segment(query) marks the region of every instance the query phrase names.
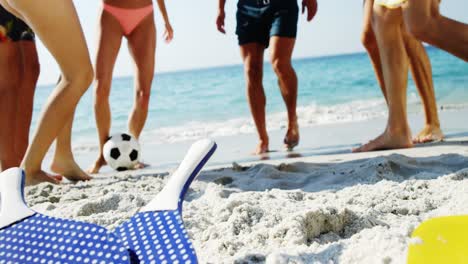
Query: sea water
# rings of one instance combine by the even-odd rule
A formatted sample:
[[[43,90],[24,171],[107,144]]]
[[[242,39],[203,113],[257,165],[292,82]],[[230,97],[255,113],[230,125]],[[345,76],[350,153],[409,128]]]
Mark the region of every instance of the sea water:
[[[244,76],[242,64],[223,67],[166,73],[156,73],[152,87],[148,118],[141,139],[141,144],[165,144],[207,137],[218,137],[231,136],[256,133],[247,102]],[[366,120],[384,116],[387,114],[384,100],[368,57],[365,53],[326,57],[297,59],[293,63],[299,80],[298,103],[298,114],[301,127]],[[436,94],[439,108],[456,110],[468,107],[468,64],[444,52],[434,48],[427,48],[431,60]],[[98,140],[93,111],[93,91],[91,87],[81,100],[76,111],[73,132],[73,146],[76,151],[96,150]],[[114,77],[110,98],[112,117],[112,133],[128,131],[128,116],[134,102],[134,90],[133,77]],[[272,131],[284,128],[287,123],[285,107],[278,85],[276,77],[269,64],[265,62],[264,87],[267,99],[267,115],[268,129]],[[41,109],[53,89],[53,85],[38,87],[36,92],[33,125],[34,130]],[[408,89],[408,108],[410,113],[422,112],[422,106],[414,84],[410,78]]]

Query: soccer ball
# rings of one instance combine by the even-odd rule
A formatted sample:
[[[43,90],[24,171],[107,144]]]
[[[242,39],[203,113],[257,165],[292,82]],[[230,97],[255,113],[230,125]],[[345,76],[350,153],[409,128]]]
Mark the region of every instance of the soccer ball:
[[[132,136],[128,134],[123,133],[119,133],[111,136],[105,144],[103,148],[103,152],[104,158],[109,166],[114,169],[118,171],[123,171],[134,168],[137,164],[139,160],[140,156],[140,147],[138,141]]]

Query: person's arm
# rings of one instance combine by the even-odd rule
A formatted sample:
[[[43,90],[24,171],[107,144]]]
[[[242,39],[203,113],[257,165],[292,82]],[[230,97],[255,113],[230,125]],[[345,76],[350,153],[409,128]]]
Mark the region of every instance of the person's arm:
[[[307,10],[307,21],[311,21],[315,16],[317,12],[318,7],[317,0],[303,0],[302,3],[302,13],[304,14],[306,8]],[[221,1],[223,0],[219,0]]]
[[[219,31],[224,34],[226,33],[225,28],[225,6],[226,0],[219,0],[218,13],[217,20],[216,22],[218,31]]]
[[[165,41],[169,43],[173,38],[173,30],[169,20],[165,3],[165,0],[157,0],[158,5],[159,9],[164,21],[165,25],[165,30],[164,37]]]

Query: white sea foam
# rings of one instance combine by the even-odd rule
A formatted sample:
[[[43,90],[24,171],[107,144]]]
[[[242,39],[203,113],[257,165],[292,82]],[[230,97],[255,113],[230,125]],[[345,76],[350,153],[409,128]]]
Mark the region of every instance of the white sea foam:
[[[140,144],[159,144],[172,143],[209,137],[221,137],[255,133],[255,126],[251,117],[249,116],[229,120],[205,122],[201,121],[192,121],[181,125],[165,127],[145,131],[140,139]],[[329,106],[323,106],[315,104],[298,107],[297,112],[300,127],[308,127],[326,124],[360,121],[371,119],[386,115],[385,102],[383,99],[374,99],[372,100],[353,101],[349,103]],[[287,125],[287,115],[285,111],[271,114],[267,116],[267,127],[269,131],[284,129]],[[77,136],[74,146],[74,151],[84,152],[97,151],[97,138],[82,137]]]
[[[222,121],[206,122],[195,121],[179,126],[165,127],[146,132],[141,139],[143,141],[151,141],[151,143],[171,143],[188,140],[193,140],[205,137],[217,137],[230,136],[255,133],[255,126],[251,117],[245,117]],[[384,100],[377,100],[355,101],[350,103],[331,106],[322,106],[315,104],[307,106],[298,107],[297,111],[299,124],[302,127],[308,127],[326,124],[360,121],[376,118],[386,115],[385,104]],[[286,111],[267,115],[267,127],[269,131],[284,129],[287,125],[287,116]]]
[[[197,120],[174,126],[162,127],[151,130],[145,130],[140,139],[140,143],[145,145],[149,144],[156,145],[186,141],[209,137],[213,138],[255,133],[255,126],[251,117],[247,116],[238,118],[226,120],[205,122]],[[297,111],[299,124],[301,128],[311,127],[329,124],[356,122],[368,120],[386,116],[387,111],[384,99],[377,99],[354,101],[349,103],[326,106],[315,104],[298,107]],[[267,128],[270,132],[287,128],[287,115],[285,111],[271,114],[267,116]],[[74,146],[74,151],[84,152],[97,151],[97,138],[78,137]],[[422,111],[418,96],[413,93],[408,96],[409,111],[413,113],[417,113]],[[466,105],[444,105],[440,107],[445,111],[455,111],[466,108]]]

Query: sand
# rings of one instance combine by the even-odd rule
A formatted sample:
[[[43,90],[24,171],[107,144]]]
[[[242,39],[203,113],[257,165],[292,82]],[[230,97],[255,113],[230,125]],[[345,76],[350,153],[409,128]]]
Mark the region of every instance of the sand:
[[[354,154],[326,155],[217,166],[206,169],[192,185],[184,204],[184,221],[194,244],[201,263],[405,263],[410,234],[424,220],[438,216],[468,214],[468,138],[454,138],[447,142],[408,150]],[[162,189],[170,173],[150,169],[141,171],[100,174],[91,182],[74,184],[68,183],[57,186],[45,184],[26,188],[27,201],[35,210],[48,215],[70,218],[99,224],[112,229],[130,217]]]
[[[190,130],[185,133],[191,135],[189,141],[161,142],[159,136],[145,131],[140,140],[143,162],[156,166],[159,170],[168,170],[177,165],[181,158],[194,140],[208,137],[216,140],[219,146],[217,153],[211,159],[211,164],[220,165],[229,165],[234,161],[240,163],[251,162],[260,160],[258,156],[249,155],[254,149],[258,140],[256,134],[242,134],[227,136],[218,136],[212,133],[200,133]],[[382,117],[368,120],[327,124],[306,124],[306,120],[302,120],[300,128],[301,132],[301,142],[293,156],[299,154],[304,157],[328,154],[350,153],[351,148],[369,140],[380,134],[386,126],[386,117]],[[468,122],[460,122],[468,117],[468,107],[463,109],[439,111],[444,133],[449,137],[455,137],[468,136]],[[282,128],[269,130],[270,147],[274,152],[269,154],[269,159],[285,159],[292,156],[283,151],[283,139],[286,132],[286,120],[284,120]],[[74,142],[74,152],[76,161],[84,168],[88,168],[95,160],[98,154],[97,148],[98,144],[96,135],[95,141],[89,149],[79,141]],[[421,130],[424,124],[424,117],[423,113],[409,114],[409,123],[414,134]],[[44,163],[44,168],[48,168],[53,158],[53,148],[51,148]],[[102,172],[110,172],[107,166]]]

